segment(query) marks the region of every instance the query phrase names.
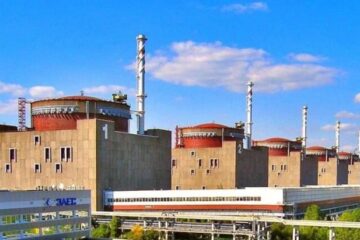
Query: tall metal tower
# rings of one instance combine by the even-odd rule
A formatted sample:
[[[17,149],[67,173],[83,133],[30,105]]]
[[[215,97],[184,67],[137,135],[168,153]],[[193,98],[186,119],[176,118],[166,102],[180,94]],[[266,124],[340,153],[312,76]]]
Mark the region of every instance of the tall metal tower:
[[[19,97],[18,100],[18,131],[25,131],[26,129],[26,99],[22,97]]]

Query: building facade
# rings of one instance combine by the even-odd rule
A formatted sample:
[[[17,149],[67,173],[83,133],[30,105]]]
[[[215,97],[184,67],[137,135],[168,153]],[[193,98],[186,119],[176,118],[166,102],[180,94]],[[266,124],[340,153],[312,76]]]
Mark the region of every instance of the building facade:
[[[301,141],[293,141],[283,138],[271,138],[261,141],[254,141],[254,146],[258,146],[267,147],[269,150],[268,179],[268,187],[299,187],[307,185],[317,185],[317,173],[318,163],[316,158],[309,156],[305,156],[302,151]]]
[[[307,155],[313,156],[317,158],[318,164],[318,185],[335,185],[348,184],[348,161],[339,156],[334,149],[330,149],[319,146],[315,146],[307,148]]]
[[[208,123],[191,127],[177,128],[176,135],[176,146],[172,151],[172,189],[230,189],[246,187],[267,186],[267,177],[268,153],[266,148],[256,147],[249,149],[243,149],[244,128],[240,126],[233,128],[218,124],[212,123]]]
[[[171,135],[169,131],[154,129],[146,131],[144,135],[131,134],[127,132],[129,115],[127,105],[123,102],[105,101],[83,96],[77,96],[36,102],[32,104],[32,117],[33,127],[26,131],[0,132],[0,189],[20,190],[34,189],[38,187],[49,188],[61,185],[65,188],[91,189],[92,205],[93,210],[101,210],[103,191],[107,189],[120,190],[137,190],[170,189]]]
[[[78,239],[85,237],[90,237],[91,223],[91,205],[90,190],[51,191],[0,191],[0,239],[63,239],[65,238]]]

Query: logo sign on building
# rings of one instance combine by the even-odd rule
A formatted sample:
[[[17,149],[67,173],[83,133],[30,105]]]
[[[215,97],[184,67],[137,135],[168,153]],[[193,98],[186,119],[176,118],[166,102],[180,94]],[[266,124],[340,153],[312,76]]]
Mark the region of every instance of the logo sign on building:
[[[69,197],[67,198],[59,198],[53,199],[47,198],[45,201],[45,205],[48,206],[66,206],[77,205],[77,199],[75,198]]]

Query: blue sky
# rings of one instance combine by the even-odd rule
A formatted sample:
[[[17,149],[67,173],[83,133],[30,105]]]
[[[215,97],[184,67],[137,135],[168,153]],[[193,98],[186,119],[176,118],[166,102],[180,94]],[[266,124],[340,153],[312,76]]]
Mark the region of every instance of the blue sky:
[[[356,1],[302,1],[289,0],[259,1],[86,1],[0,1],[0,123],[17,124],[16,100],[18,96],[34,99],[79,94],[82,89],[88,95],[109,99],[112,93],[120,89],[130,95],[129,102],[135,111],[135,74],[131,68],[136,56],[136,35],[143,32],[149,39],[146,45],[147,54],[146,93],[146,126],[174,130],[176,125],[185,126],[208,122],[216,122],[232,126],[237,121],[245,121],[245,85],[248,80],[254,81],[254,138],[261,139],[276,136],[291,138],[301,136],[301,109],[305,103],[309,108],[309,145],[333,146],[335,142],[334,124],[338,118],[342,123],[341,145],[344,150],[356,149],[360,115],[360,71],[358,66],[360,61],[360,3]],[[136,124],[134,119],[131,123],[133,132]]]

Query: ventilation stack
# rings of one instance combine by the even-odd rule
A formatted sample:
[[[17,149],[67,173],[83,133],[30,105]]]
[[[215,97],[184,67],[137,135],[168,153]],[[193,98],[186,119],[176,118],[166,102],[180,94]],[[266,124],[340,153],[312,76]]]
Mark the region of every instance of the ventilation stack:
[[[305,154],[307,142],[307,120],[308,112],[308,108],[307,106],[303,106],[302,115],[302,137],[301,135],[302,143],[302,148]]]
[[[336,126],[336,141],[335,146],[337,154],[340,150],[340,121],[337,121]]]
[[[247,113],[246,132],[245,131],[246,138],[246,149],[251,149],[252,141],[252,123],[252,97],[253,93],[252,90],[254,85],[253,82],[249,81],[247,85],[248,86],[247,89]]]
[[[18,100],[18,131],[25,131],[26,129],[26,99],[21,97],[19,97]]]
[[[145,124],[145,118],[144,120],[145,112],[145,97],[146,99],[145,90],[145,83],[144,85],[145,77],[145,43],[147,39],[144,35],[141,34],[137,36],[137,130],[138,128],[137,133],[142,135],[144,134]]]

